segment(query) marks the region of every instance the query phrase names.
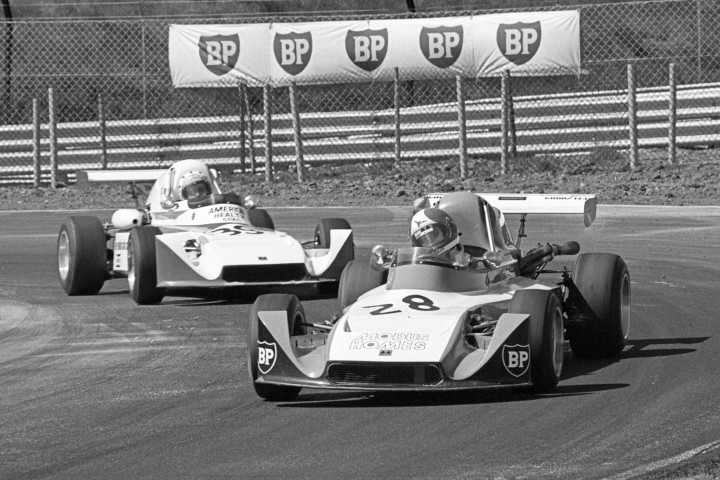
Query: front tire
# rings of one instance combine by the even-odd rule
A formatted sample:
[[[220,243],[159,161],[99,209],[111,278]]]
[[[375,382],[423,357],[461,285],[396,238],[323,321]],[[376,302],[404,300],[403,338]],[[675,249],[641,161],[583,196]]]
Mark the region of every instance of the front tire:
[[[144,226],[131,229],[128,246],[128,281],[131,298],[139,305],[160,303],[164,296],[164,290],[157,287],[157,277],[155,247],[155,238],[161,231],[156,227]]]
[[[579,254],[574,267],[573,282],[582,298],[574,299],[575,303],[586,304],[594,315],[585,316],[581,321],[576,323],[568,331],[569,342],[574,355],[579,358],[606,357],[616,355],[625,347],[630,325],[631,286],[628,269],[623,259],[619,255],[604,253]]]
[[[339,280],[338,299],[341,311],[354,303],[363,294],[377,287],[381,286],[384,282],[384,272],[373,269],[369,261],[363,261],[351,260],[345,267]]]
[[[258,362],[259,357],[258,348],[259,326],[260,320],[257,312],[264,311],[285,311],[287,316],[289,336],[302,335],[307,333],[305,314],[303,306],[295,295],[283,294],[266,294],[258,297],[252,307],[248,332],[247,351],[248,369],[256,394],[263,399],[271,401],[286,401],[294,399],[299,393],[302,388],[296,387],[266,384],[255,383],[260,374]]]
[[[71,216],[63,222],[59,232],[57,246],[58,272],[61,286],[68,295],[95,295],[100,291],[107,276],[107,252],[105,231],[99,219],[87,216]]]
[[[541,391],[553,390],[557,385],[561,377],[564,359],[564,337],[563,314],[560,300],[557,294],[549,290],[530,289],[517,291],[512,298],[509,309],[509,313],[518,313],[529,314],[531,318],[530,338],[531,374],[534,390]]]

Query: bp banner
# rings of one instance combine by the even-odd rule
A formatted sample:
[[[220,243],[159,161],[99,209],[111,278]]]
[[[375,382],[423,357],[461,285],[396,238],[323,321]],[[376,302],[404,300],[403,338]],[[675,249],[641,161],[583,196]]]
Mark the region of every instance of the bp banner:
[[[497,76],[507,69],[514,75],[542,75],[577,74],[580,70],[580,20],[578,11],[559,11],[555,12],[527,12],[444,18],[226,25],[169,25],[169,64],[174,87],[211,87],[234,86],[243,83],[250,85],[286,85],[293,81],[299,84],[335,83],[393,80],[396,66],[403,80],[451,77],[458,75],[469,77]]]

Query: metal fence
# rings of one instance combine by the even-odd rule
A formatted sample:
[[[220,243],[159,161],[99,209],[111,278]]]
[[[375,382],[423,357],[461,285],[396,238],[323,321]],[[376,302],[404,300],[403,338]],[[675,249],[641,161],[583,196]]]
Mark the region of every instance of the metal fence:
[[[395,82],[297,86],[292,95],[289,88],[236,88],[176,89],[171,85],[167,51],[168,21],[148,20],[17,22],[0,24],[0,38],[4,39],[3,69],[0,73],[0,180],[19,182],[53,181],[54,170],[67,173],[90,168],[164,167],[181,158],[202,158],[214,166],[263,174],[272,181],[272,171],[319,163],[340,170],[350,164],[365,170],[396,168],[421,173],[441,161],[456,178],[471,176],[482,168],[500,172],[547,168],[550,163],[574,167],[589,163],[614,170],[643,160],[636,155],[660,154],[672,161],[668,146],[704,147],[720,143],[716,106],[720,103],[720,5],[712,0],[676,0],[580,6],[583,74],[576,76],[404,80],[402,71]],[[194,23],[228,23],[312,21],[367,18],[355,16],[198,19]],[[413,15],[433,17],[489,12],[431,12]],[[407,18],[394,13],[383,18]]]

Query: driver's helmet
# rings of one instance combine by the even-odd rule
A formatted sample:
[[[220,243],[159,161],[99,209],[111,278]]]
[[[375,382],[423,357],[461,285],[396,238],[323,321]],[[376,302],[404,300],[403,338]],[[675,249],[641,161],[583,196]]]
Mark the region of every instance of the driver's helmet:
[[[440,209],[436,208],[427,208],[417,212],[412,218],[410,229],[410,236],[412,245],[416,247],[424,247],[434,249],[436,253],[441,254],[446,252],[457,245],[459,241],[458,229],[456,224],[452,218],[447,213]]]
[[[182,175],[178,182],[178,186],[181,198],[185,200],[192,200],[208,196],[212,193],[212,189],[210,181],[201,171],[189,171]]]

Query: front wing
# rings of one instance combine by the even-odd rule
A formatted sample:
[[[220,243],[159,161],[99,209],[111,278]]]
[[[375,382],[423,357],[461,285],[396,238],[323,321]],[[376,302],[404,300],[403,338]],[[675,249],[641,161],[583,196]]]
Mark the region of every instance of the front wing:
[[[247,348],[258,348],[258,376],[255,383],[329,389],[377,391],[436,391],[531,385],[530,350],[530,316],[523,314],[503,314],[491,339],[485,348],[470,348],[462,338],[450,343],[441,361],[423,361],[421,356],[410,362],[392,362],[385,356],[391,348],[403,348],[403,342],[388,343],[385,350],[380,344],[365,361],[341,361],[328,359],[328,350],[334,334],[314,334],[289,337],[286,313],[281,311],[258,312],[258,343]]]

